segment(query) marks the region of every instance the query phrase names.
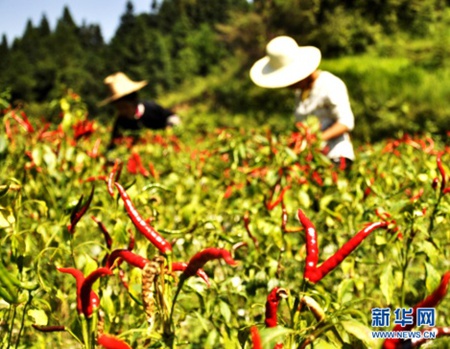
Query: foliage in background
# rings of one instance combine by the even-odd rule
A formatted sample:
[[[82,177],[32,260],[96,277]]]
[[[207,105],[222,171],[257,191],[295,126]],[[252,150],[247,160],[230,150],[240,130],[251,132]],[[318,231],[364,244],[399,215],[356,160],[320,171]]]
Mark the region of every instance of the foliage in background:
[[[111,72],[122,70],[135,80],[148,79],[151,83],[142,92],[142,97],[159,99],[169,107],[210,109],[219,119],[228,114],[242,114],[257,121],[275,118],[286,120],[291,115],[292,99],[284,91],[264,91],[250,83],[247,70],[255,60],[263,56],[265,44],[276,35],[291,35],[302,45],[315,45],[323,51],[323,68],[339,75],[347,83],[357,119],[354,137],[361,142],[395,136],[396,131],[414,132],[429,131],[442,134],[446,131],[448,88],[447,82],[450,69],[445,59],[449,54],[449,34],[450,14],[448,1],[440,0],[415,1],[399,0],[342,1],[330,0],[255,0],[251,2],[243,0],[212,1],[200,0],[163,0],[149,2],[149,12],[136,15],[131,2],[127,3],[117,31],[110,43],[105,43],[98,25],[84,24],[77,26],[72,19],[69,9],[65,9],[55,28],[51,29],[45,15],[37,26],[28,21],[24,36],[9,44],[4,36],[0,44],[0,90],[10,89],[15,103],[23,103],[31,113],[54,119],[54,115],[48,112],[47,102],[63,95],[68,88],[81,95],[87,104],[91,117],[110,123],[111,109],[98,109],[96,103],[107,95],[102,80]]]

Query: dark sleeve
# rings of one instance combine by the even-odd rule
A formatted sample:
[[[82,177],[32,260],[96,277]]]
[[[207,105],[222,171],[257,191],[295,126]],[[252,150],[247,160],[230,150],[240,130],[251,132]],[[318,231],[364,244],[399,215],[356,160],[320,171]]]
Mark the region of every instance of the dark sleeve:
[[[108,150],[113,148],[115,147],[114,142],[115,139],[119,137],[120,133],[119,126],[119,121],[116,117],[115,123],[114,121],[113,128],[111,134],[110,141],[107,148],[108,148]]]
[[[144,102],[145,110],[143,115],[142,120],[145,126],[146,127],[152,129],[164,129],[167,125],[167,120],[170,116],[174,114],[170,109],[164,108],[155,102],[151,101],[149,102]]]

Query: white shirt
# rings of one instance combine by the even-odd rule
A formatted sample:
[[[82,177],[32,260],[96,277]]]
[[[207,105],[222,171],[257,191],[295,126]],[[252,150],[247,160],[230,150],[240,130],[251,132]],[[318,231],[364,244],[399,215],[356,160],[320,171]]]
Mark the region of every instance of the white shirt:
[[[351,108],[347,89],[345,84],[341,79],[330,73],[325,71],[319,71],[319,74],[313,85],[308,96],[302,101],[300,98],[302,92],[298,90],[295,112],[296,121],[304,121],[308,116],[313,115],[319,119],[321,131],[325,130],[335,123],[338,122],[346,126],[351,131],[354,127],[354,116]],[[327,156],[331,159],[337,159],[344,157],[354,161],[355,156],[349,133],[345,134],[327,141],[326,145],[329,150]]]

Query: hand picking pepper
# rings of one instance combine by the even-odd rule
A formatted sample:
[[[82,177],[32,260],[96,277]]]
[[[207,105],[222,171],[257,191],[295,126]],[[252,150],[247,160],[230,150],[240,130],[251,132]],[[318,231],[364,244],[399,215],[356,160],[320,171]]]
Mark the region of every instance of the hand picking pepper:
[[[133,223],[139,231],[141,233],[162,253],[165,255],[168,255],[172,253],[172,245],[166,240],[152,227],[141,217],[135,208],[124,188],[120,184],[116,182],[115,185],[118,189],[121,197],[124,203],[125,208]]]

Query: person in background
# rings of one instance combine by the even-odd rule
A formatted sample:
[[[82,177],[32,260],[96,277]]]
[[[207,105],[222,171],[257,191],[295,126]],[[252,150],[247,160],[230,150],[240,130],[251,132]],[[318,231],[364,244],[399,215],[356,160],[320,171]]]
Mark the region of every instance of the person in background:
[[[114,141],[121,136],[123,130],[138,130],[146,128],[151,129],[162,129],[181,124],[179,116],[169,109],[164,108],[153,101],[139,101],[138,91],[147,85],[147,81],[141,81],[137,82],[130,80],[123,72],[118,72],[106,77],[104,81],[110,92],[110,96],[99,103],[99,107],[111,103],[116,108],[118,115],[114,124],[110,143],[108,149],[115,147]]]
[[[341,79],[329,72],[318,69],[321,59],[321,53],[318,48],[311,46],[298,46],[293,38],[286,36],[280,36],[271,40],[266,47],[266,56],[255,63],[250,70],[250,78],[256,85],[266,88],[289,88],[295,91],[296,98],[295,115],[296,121],[304,121],[309,116],[314,116],[318,118],[321,132],[319,136],[323,142],[323,151],[334,164],[342,166],[342,161],[345,161],[346,169],[350,167],[355,158],[353,147],[349,133],[354,127],[354,116],[352,111],[346,86]]]

